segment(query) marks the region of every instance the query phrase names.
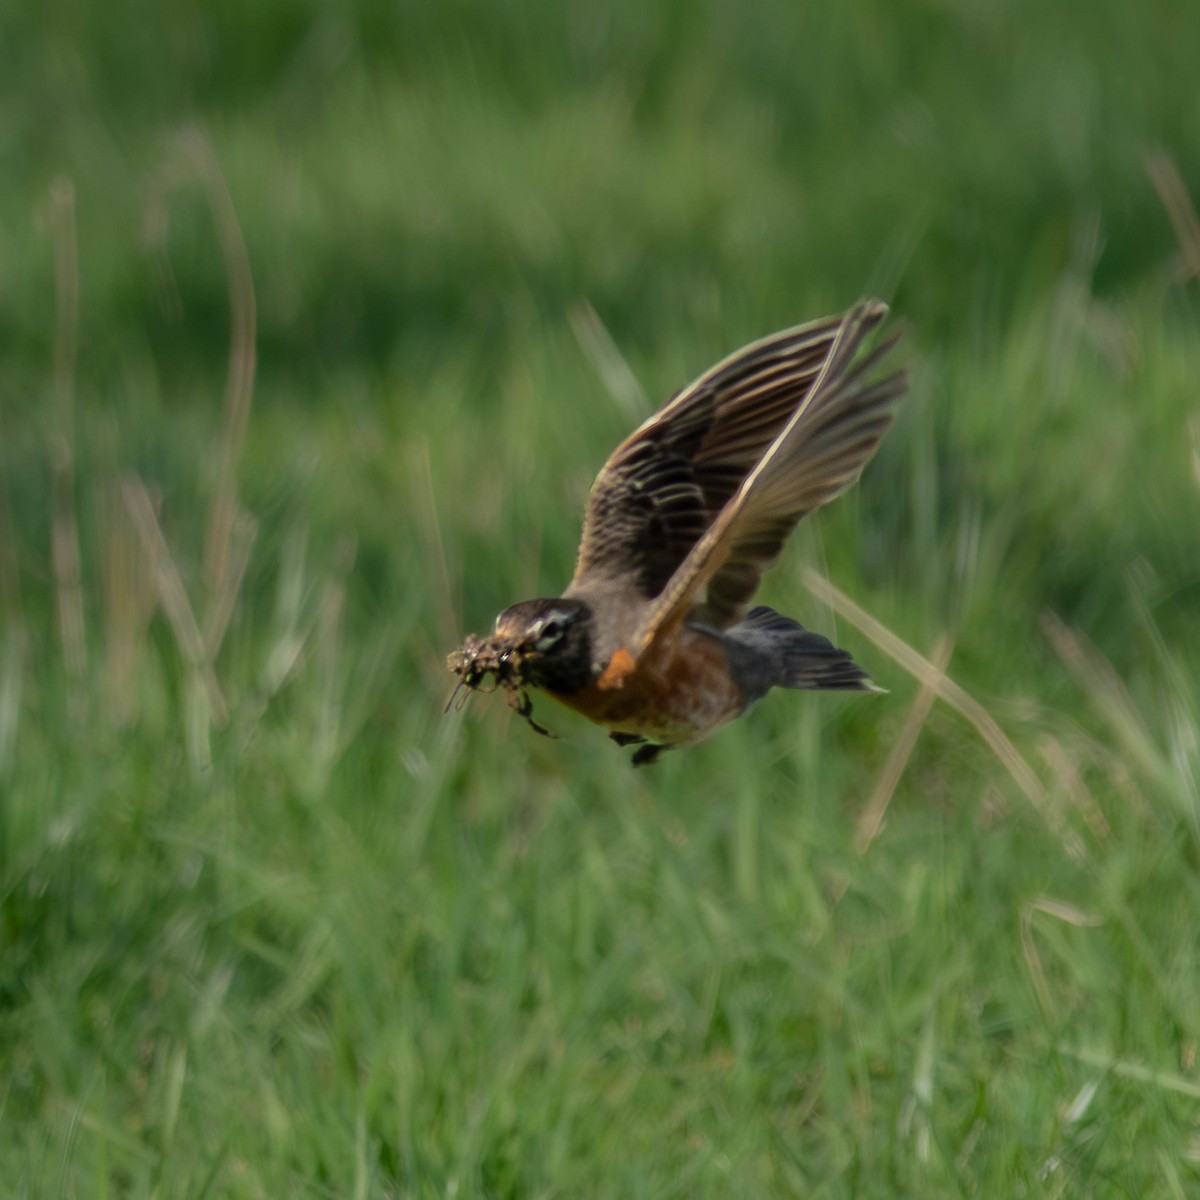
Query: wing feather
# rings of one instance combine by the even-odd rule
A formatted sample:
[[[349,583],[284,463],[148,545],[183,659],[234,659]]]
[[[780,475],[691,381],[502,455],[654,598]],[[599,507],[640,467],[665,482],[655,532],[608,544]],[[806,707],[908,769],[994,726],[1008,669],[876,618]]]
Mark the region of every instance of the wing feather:
[[[725,359],[683,390],[621,443],[599,474],[590,494],[576,570],[567,594],[578,594],[619,584],[647,601],[659,596],[801,406],[824,370],[843,327],[843,317],[829,317],[761,339]],[[876,325],[886,310],[877,304],[862,315],[863,325]]]
[[[761,456],[664,586],[628,648],[634,660],[661,634],[689,615],[722,628],[741,618],[765,570],[772,566],[796,523],[807,513],[831,500],[855,482],[894,419],[896,406],[908,384],[902,371],[870,382],[868,376],[895,344],[895,335],[853,363],[865,337],[882,320],[887,308],[878,301],[865,301],[851,309],[828,340],[820,367]]]

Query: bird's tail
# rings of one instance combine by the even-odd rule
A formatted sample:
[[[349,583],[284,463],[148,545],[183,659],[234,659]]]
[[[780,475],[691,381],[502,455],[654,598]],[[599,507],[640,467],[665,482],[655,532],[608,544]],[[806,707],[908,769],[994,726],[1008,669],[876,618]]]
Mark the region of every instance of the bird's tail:
[[[797,622],[764,605],[752,609],[744,619],[743,626],[770,634],[775,645],[779,648],[778,673],[774,686],[811,690],[882,691],[871,680],[867,672],[855,662],[847,652],[835,646],[823,636],[807,630]]]

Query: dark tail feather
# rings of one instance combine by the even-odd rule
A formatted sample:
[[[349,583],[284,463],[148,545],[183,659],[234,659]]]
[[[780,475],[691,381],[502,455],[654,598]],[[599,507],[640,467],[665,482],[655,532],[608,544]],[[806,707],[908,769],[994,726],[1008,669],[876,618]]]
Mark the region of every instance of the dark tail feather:
[[[867,672],[855,662],[847,652],[836,647],[825,637],[805,629],[799,623],[763,605],[748,612],[743,624],[758,629],[771,632],[782,651],[777,686],[808,690],[883,691],[870,680]]]

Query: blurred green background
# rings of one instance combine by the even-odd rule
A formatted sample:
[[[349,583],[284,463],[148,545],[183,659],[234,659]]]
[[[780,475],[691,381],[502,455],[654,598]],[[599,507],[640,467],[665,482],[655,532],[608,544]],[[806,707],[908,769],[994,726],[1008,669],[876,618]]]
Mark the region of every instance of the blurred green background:
[[[1195,72],[1200,6],[1016,0],[830,4],[467,2],[89,4],[8,3],[0,14],[0,1170],[14,1196],[1172,1196],[1200,1190],[1200,888],[1200,304],[1200,141]],[[515,599],[557,591],[569,576],[586,488],[612,445],[669,393],[743,341],[847,305],[878,293],[906,325],[912,399],[859,488],[803,527],[764,590],[767,601],[838,638],[891,692],[877,699],[777,695],[707,744],[636,774],[597,730],[541,702],[559,741],[536,738],[495,697],[444,718],[445,652]],[[814,567],[921,655],[952,647],[948,674],[982,707],[963,716],[930,699],[881,638],[807,587]]]

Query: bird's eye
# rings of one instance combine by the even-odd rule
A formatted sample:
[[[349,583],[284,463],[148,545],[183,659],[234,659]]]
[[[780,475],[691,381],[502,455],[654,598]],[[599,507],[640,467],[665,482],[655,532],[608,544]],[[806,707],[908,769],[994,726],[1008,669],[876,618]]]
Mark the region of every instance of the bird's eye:
[[[548,651],[560,641],[565,630],[565,622],[557,619],[550,619],[542,626],[533,648],[539,652],[544,653]]]

